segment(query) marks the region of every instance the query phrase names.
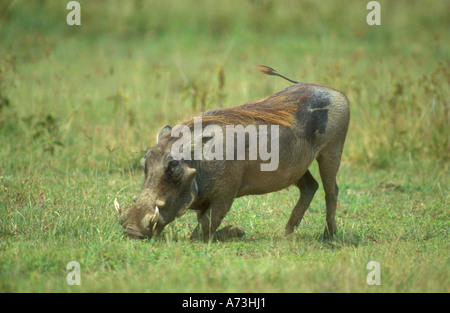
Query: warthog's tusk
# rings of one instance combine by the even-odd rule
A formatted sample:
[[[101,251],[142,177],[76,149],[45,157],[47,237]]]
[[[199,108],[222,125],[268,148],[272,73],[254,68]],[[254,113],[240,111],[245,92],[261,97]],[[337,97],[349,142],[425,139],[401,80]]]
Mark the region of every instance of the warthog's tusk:
[[[159,210],[158,206],[156,206],[155,211],[155,213],[151,221],[151,223],[153,223],[152,233],[153,233],[156,227],[158,219],[159,219]]]
[[[114,205],[116,210],[120,215],[121,213],[120,204],[118,202],[116,198],[114,200]]]
[[[180,217],[186,213],[189,207],[187,207],[176,216],[179,217]]]

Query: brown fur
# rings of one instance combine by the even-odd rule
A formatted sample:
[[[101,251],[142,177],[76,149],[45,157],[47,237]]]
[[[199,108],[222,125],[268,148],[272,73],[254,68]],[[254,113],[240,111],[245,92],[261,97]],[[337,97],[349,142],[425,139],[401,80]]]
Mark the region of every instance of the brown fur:
[[[200,115],[201,116],[203,125],[213,124],[222,125],[238,125],[263,124],[278,125],[293,128],[296,124],[296,114],[302,102],[311,97],[311,93],[307,86],[321,86],[314,84],[309,84],[300,87],[294,92],[280,92],[262,100],[251,102],[235,107],[208,111]],[[183,123],[189,127],[193,127],[194,117]]]
[[[203,125],[215,124],[220,125],[242,125],[244,126],[252,124],[267,124],[278,125],[293,128],[295,125],[295,113],[298,107],[294,105],[284,105],[282,109],[278,106],[270,107],[265,106],[258,102],[254,103],[249,103],[235,108],[221,109],[210,111],[205,114],[201,115]],[[193,126],[194,119],[191,119],[183,123],[189,127]]]

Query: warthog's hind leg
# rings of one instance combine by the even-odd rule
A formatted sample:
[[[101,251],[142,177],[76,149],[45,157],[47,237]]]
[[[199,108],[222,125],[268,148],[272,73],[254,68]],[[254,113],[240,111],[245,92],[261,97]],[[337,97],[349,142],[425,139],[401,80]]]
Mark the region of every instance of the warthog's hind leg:
[[[319,186],[317,182],[308,170],[300,179],[295,185],[300,189],[300,197],[292,212],[288,222],[285,229],[285,235],[289,235],[293,232],[295,227],[299,225],[302,219],[305,212],[309,206]]]
[[[336,212],[339,189],[336,182],[336,176],[339,169],[341,158],[342,148],[336,149],[330,153],[321,153],[317,158],[319,165],[319,169],[325,193],[326,207],[326,224],[323,236],[323,239],[326,240],[331,239],[331,237],[337,233],[337,228],[335,220],[335,216]]]

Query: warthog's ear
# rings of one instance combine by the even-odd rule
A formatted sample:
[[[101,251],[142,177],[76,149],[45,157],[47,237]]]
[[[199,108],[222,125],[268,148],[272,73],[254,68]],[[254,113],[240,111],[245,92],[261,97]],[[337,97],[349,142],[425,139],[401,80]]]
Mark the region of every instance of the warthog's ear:
[[[172,129],[172,127],[168,125],[165,126],[161,129],[159,134],[157,138],[157,145],[164,134]]]

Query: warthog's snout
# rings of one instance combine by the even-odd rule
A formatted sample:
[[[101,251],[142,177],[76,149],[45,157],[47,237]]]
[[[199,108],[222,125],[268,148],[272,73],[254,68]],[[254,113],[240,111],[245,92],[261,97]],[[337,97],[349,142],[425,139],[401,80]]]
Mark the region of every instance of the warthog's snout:
[[[128,209],[123,212],[119,204],[115,198],[114,204],[116,209],[119,214],[120,220],[120,224],[123,226],[125,235],[134,238],[138,239],[151,238],[155,233],[158,222],[160,215],[158,206],[155,207],[154,212],[142,212],[142,210],[137,210],[133,207]],[[139,212],[140,214],[130,214],[130,210],[133,213]]]
[[[127,226],[125,230],[125,234],[130,237],[140,239],[142,239],[146,237],[135,227],[131,226]]]

